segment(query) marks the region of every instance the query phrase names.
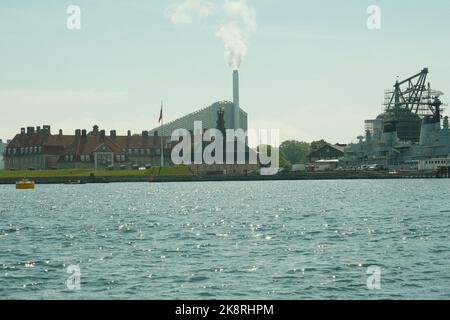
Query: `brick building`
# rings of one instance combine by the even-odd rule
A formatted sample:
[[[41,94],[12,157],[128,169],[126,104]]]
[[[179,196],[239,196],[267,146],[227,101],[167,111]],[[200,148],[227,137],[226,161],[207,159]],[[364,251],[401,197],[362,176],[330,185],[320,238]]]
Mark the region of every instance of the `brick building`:
[[[23,170],[32,169],[40,170],[47,169],[82,168],[92,168],[99,169],[142,166],[159,166],[161,161],[161,137],[156,134],[152,136],[146,131],[138,135],[132,135],[130,130],[126,136],[119,136],[113,129],[108,136],[104,130],[99,130],[98,126],[94,126],[91,132],[79,129],[75,131],[74,135],[64,135],[61,129],[58,134],[52,134],[50,126],[34,127],[22,128],[20,133],[15,136],[8,144],[3,154],[4,158],[5,169]],[[166,165],[170,165],[170,157],[172,146],[169,138],[165,137],[164,142],[164,156]]]

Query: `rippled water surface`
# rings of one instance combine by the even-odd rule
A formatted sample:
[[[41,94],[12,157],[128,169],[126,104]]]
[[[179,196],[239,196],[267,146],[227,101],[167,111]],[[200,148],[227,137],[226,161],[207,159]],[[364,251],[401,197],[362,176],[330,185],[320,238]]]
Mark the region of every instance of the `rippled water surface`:
[[[389,181],[325,181],[129,184],[83,185],[38,185],[35,191],[16,191],[13,186],[0,186],[0,299],[273,299],[397,299],[450,298],[450,180],[393,180]],[[81,272],[81,289],[73,291],[64,284],[70,275],[66,272],[69,265],[79,265]],[[381,267],[381,290],[367,289],[367,268],[373,265]]]

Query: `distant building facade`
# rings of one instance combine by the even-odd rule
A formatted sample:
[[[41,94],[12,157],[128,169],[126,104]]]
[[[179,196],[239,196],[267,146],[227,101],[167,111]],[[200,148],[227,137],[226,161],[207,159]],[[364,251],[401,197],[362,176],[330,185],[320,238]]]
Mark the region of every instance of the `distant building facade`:
[[[1,138],[0,141],[0,170],[4,169],[4,160],[3,155],[6,149],[6,143],[3,142]]]
[[[130,130],[126,136],[119,136],[113,129],[108,136],[104,130],[99,130],[98,126],[94,126],[92,131],[77,129],[74,135],[64,135],[61,129],[58,134],[52,134],[50,126],[34,127],[22,128],[20,133],[15,136],[7,145],[4,152],[5,169],[12,170],[26,170],[31,169],[40,170],[51,169],[88,168],[101,169],[140,166],[159,166],[161,161],[161,139],[163,140],[165,165],[171,165],[170,158],[172,146],[170,138],[157,136],[151,136],[145,131],[138,135],[132,135]]]

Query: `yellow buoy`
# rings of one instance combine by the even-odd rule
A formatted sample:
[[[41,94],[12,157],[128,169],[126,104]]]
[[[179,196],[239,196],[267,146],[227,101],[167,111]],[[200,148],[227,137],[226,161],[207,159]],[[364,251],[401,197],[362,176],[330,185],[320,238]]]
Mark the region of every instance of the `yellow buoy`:
[[[34,189],[35,187],[35,183],[34,181],[30,181],[26,179],[23,179],[23,180],[16,182],[16,189]]]

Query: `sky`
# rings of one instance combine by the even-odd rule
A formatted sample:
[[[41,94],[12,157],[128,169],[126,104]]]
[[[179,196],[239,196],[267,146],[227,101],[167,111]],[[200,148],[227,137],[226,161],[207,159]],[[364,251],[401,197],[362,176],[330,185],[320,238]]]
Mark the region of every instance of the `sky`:
[[[227,0],[72,0],[68,1],[56,0],[29,1],[1,0],[0,5],[0,139],[10,139],[19,132],[21,127],[51,125],[53,133],[62,128],[65,134],[73,134],[76,128],[89,129],[95,124],[108,131],[116,129],[122,135],[129,129],[136,133],[157,127],[162,98],[164,102],[165,122],[169,121],[222,100],[232,100],[232,70],[224,59],[224,42],[217,34],[230,20],[225,5]],[[450,94],[450,2],[446,0],[421,1],[415,0],[320,0],[310,1],[288,0],[239,0],[248,6],[256,23],[242,35],[247,51],[240,67],[241,107],[249,114],[249,127],[257,129],[280,129],[281,141],[291,139],[306,141],[324,139],[332,143],[349,143],[364,132],[364,120],[376,117],[381,112],[384,90],[392,87],[397,77],[406,78],[426,67],[430,69],[429,80],[435,89]],[[67,8],[76,4],[81,10],[81,30],[67,29]],[[371,4],[381,8],[381,30],[369,30],[366,23],[369,16],[366,11]],[[175,9],[188,8],[186,12]]]

